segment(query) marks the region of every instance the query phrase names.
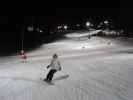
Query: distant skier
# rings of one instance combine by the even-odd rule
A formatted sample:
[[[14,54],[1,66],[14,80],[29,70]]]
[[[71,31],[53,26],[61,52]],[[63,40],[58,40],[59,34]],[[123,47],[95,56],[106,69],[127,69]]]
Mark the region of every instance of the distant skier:
[[[89,33],[88,38],[89,39],[91,39],[91,35]]]
[[[61,70],[61,66],[59,60],[58,59],[58,55],[55,53],[52,58],[52,59],[50,63],[47,67],[48,68],[46,69],[51,68],[49,72],[44,80],[44,81],[49,82],[51,82],[53,77],[53,76],[56,72]]]
[[[24,63],[26,63],[27,59],[27,57],[24,51],[25,50],[21,50],[21,56],[23,60]]]

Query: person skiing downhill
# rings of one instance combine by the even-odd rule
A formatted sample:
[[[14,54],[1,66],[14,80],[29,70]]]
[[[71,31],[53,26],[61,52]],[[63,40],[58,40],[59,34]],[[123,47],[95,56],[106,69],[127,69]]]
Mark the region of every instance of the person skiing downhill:
[[[58,59],[58,55],[55,53],[52,58],[51,62],[50,63],[47,67],[47,69],[50,68],[50,70],[45,79],[44,80],[44,81],[49,82],[51,82],[53,77],[56,72],[61,70],[61,66],[59,60]]]
[[[25,50],[21,50],[21,57],[24,63],[26,63],[27,59],[27,56],[25,52],[23,51]]]

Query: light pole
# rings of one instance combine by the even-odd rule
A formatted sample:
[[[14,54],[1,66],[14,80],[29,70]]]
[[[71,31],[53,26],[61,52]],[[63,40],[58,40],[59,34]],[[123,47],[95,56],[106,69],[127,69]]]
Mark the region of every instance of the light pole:
[[[68,26],[66,25],[64,25],[64,29],[67,30]]]
[[[86,26],[89,27],[90,27],[91,23],[90,22],[86,22]]]
[[[86,23],[87,30],[89,27],[90,29],[91,24],[88,20]],[[90,39],[91,38],[90,33],[89,31],[89,34],[88,39]]]

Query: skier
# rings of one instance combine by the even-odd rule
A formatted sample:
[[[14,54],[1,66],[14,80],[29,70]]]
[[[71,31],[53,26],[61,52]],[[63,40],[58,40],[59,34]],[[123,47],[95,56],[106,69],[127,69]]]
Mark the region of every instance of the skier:
[[[26,63],[27,57],[24,51],[25,50],[21,50],[21,56],[23,60],[24,63]]]
[[[50,83],[52,80],[53,76],[56,72],[61,70],[61,66],[59,60],[58,59],[58,55],[55,53],[52,58],[52,59],[50,63],[47,67],[47,69],[50,68],[50,69],[49,73],[48,73],[46,78],[43,80]]]

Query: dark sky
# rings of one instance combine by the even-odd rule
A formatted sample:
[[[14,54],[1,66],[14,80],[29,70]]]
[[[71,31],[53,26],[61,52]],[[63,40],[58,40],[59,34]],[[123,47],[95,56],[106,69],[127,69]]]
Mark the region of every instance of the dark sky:
[[[94,19],[97,20],[97,18],[102,17],[111,17],[115,19],[117,19],[117,18],[120,14],[120,9],[118,8],[112,8],[106,7],[98,8],[94,7],[96,8],[77,8],[79,7],[75,8],[71,8],[71,7],[69,8],[56,8],[52,10],[52,9],[49,11],[49,10],[47,11],[46,9],[46,13],[49,15],[41,16],[39,17],[40,23],[48,23],[52,24],[56,23],[71,22],[77,21],[87,17],[89,18],[90,17],[96,18]],[[51,12],[49,13],[47,12]]]
[[[124,3],[123,6],[119,7],[121,6],[116,7],[116,5],[111,7],[112,6],[106,7],[89,7],[91,8],[83,7],[67,7],[49,8],[51,9],[46,8],[43,10],[42,11],[40,15],[33,15],[33,17],[31,16],[17,15],[19,16],[14,15],[4,16],[0,16],[0,24],[10,24],[15,23],[19,24],[26,23],[31,23],[32,21],[32,19],[34,19],[36,23],[47,24],[51,25],[61,23],[68,22],[68,23],[77,21],[82,19],[88,17],[94,18],[94,20],[98,20],[105,17],[111,18],[119,22],[119,23],[131,25],[133,24],[133,8],[125,7],[124,8]]]
[[[118,13],[119,8],[112,8],[106,7],[102,7],[98,8],[100,7],[96,8],[97,7],[93,8],[57,8],[56,11],[57,15],[61,15],[59,14],[64,15],[68,16],[66,15],[70,16],[68,15],[74,16],[78,15],[76,16],[90,15],[117,15]]]
[[[114,17],[119,16],[119,8],[112,8],[106,7],[98,8],[94,7],[96,8],[91,8],[77,7],[73,8],[71,7],[67,8],[63,7],[65,8],[50,8],[52,9],[45,8],[42,13],[42,16],[39,15],[35,15],[38,19],[40,23],[49,23],[53,22],[57,23],[59,20],[59,22],[62,21],[69,20],[67,21],[72,20],[78,20],[78,19],[83,17],[86,16],[107,16]],[[32,16],[14,16],[10,15],[12,16],[0,16],[0,24],[16,23],[20,23],[31,22],[32,20]]]

